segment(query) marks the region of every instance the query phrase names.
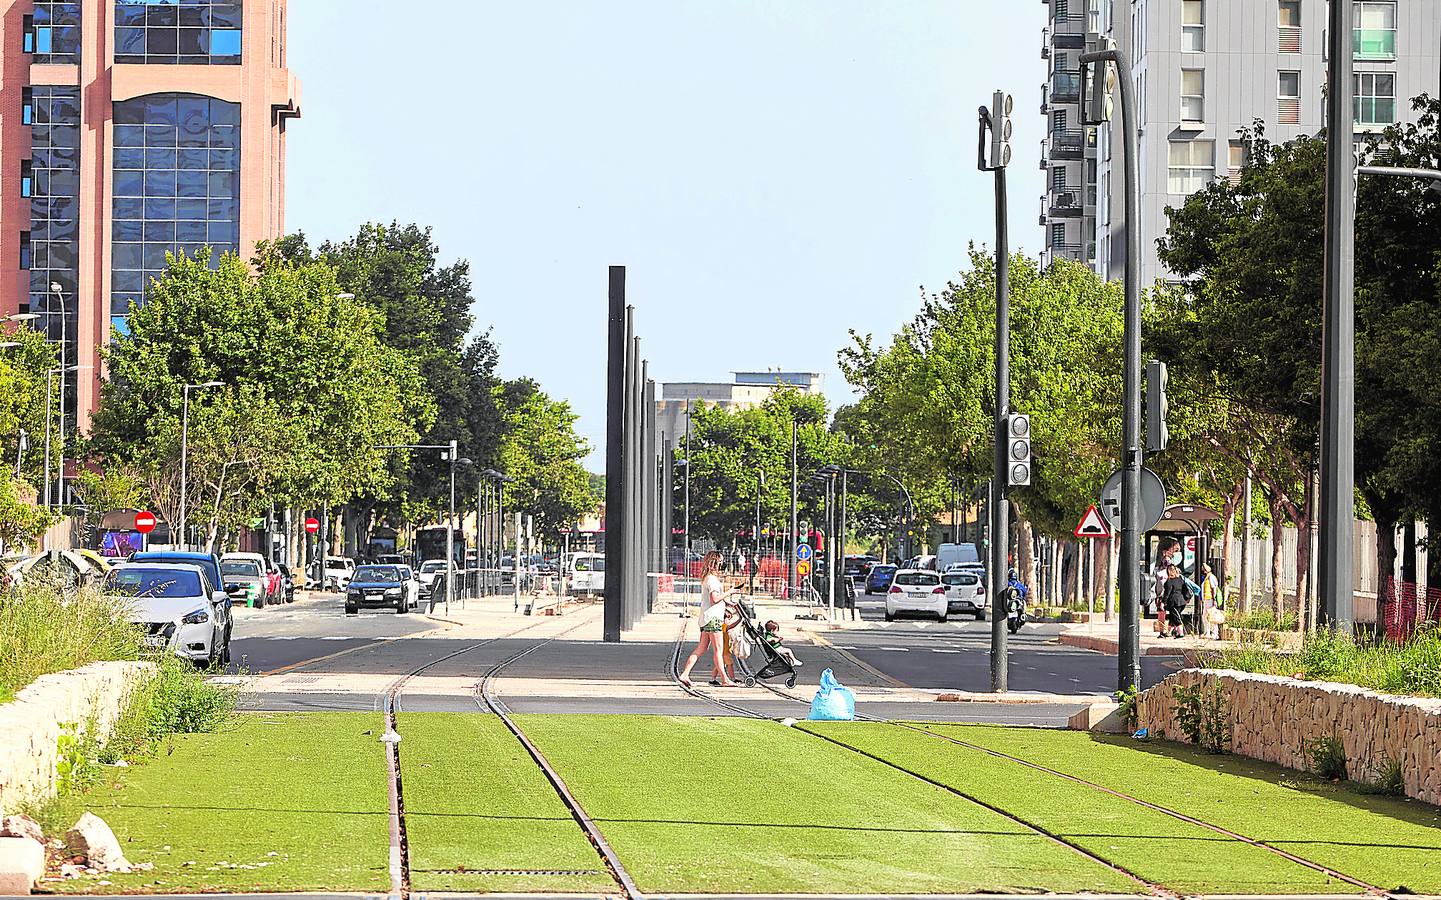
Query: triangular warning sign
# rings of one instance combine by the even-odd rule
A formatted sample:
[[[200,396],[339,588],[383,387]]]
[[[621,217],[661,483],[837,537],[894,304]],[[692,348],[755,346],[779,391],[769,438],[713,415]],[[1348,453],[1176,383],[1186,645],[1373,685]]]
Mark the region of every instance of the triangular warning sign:
[[[1088,509],[1074,531],[1074,535],[1079,538],[1104,538],[1112,536],[1110,530],[1096,506],[1092,505]]]

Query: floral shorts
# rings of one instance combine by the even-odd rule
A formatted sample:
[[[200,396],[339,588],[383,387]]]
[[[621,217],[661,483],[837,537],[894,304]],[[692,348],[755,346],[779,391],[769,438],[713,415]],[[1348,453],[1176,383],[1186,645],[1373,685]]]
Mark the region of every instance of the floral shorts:
[[[700,631],[704,633],[722,633],[724,626],[722,620],[708,620],[702,624]]]

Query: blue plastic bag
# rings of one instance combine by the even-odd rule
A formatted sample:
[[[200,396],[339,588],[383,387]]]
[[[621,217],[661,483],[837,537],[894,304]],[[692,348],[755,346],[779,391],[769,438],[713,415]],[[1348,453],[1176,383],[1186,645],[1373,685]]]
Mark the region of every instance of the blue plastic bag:
[[[839,683],[835,678],[831,669],[827,668],[821,674],[820,687],[812,702],[808,719],[818,721],[849,721],[855,718],[855,696],[853,692]]]

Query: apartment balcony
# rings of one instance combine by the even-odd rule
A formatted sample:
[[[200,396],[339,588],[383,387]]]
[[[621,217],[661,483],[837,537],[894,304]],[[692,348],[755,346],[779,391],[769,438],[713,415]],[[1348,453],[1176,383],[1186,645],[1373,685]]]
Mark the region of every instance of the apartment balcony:
[[[1050,96],[1053,101],[1059,103],[1076,103],[1080,101],[1081,80],[1079,71],[1059,71],[1053,74],[1050,83]]]
[[[1050,20],[1050,26],[1054,35],[1058,36],[1062,35],[1077,34],[1084,36],[1088,22],[1088,16],[1083,13],[1063,12],[1052,16]]]
[[[1049,111],[1049,96],[1048,85],[1044,84],[1040,87],[1042,92],[1040,107],[1040,113],[1043,115],[1048,115]]]
[[[1080,218],[1083,214],[1082,198],[1077,191],[1061,189],[1049,192],[1048,214],[1053,219]]]
[[[1073,159],[1083,159],[1086,149],[1086,135],[1082,129],[1058,129],[1051,132],[1049,140],[1049,148],[1048,158],[1052,160]]]
[[[1051,54],[1051,33],[1049,28],[1043,28],[1042,36],[1041,59],[1049,59]]]
[[[1085,249],[1082,245],[1070,243],[1053,244],[1047,248],[1053,259],[1059,257],[1075,260],[1084,260],[1083,256]]]

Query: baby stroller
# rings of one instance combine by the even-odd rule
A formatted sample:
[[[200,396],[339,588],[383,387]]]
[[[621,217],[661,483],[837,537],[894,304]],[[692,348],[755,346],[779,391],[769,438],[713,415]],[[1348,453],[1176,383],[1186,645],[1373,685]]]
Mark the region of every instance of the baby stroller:
[[[739,664],[745,686],[754,687],[757,679],[766,680],[787,676],[786,687],[794,688],[797,678],[794,667],[767,642],[758,625],[753,606],[743,598],[736,603],[741,623],[743,641],[733,641],[734,656]],[[745,660],[757,650],[761,652],[765,663],[752,674]]]

